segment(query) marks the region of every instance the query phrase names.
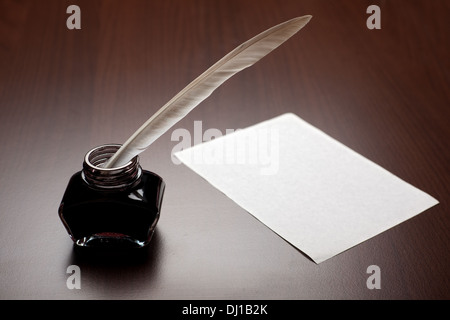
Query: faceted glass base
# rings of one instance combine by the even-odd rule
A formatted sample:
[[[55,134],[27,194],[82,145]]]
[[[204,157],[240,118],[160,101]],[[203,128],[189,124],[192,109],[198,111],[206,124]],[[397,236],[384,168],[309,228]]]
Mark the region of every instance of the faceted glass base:
[[[124,247],[137,248],[146,246],[150,241],[159,218],[165,185],[162,179],[154,173],[143,170],[140,182],[131,188],[124,190],[100,190],[92,188],[83,180],[80,172],[73,175],[68,185],[59,208],[59,215],[70,236],[76,245],[82,247]]]

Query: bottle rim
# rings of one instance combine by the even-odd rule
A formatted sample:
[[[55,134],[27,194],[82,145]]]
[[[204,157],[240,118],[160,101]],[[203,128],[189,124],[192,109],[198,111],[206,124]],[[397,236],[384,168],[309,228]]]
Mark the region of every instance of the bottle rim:
[[[138,156],[135,157],[126,164],[119,167],[109,168],[103,168],[101,165],[105,163],[121,146],[120,144],[106,144],[94,148],[85,154],[82,173],[83,180],[89,185],[95,188],[106,189],[123,189],[133,186],[141,180],[142,170],[139,164],[139,160]]]

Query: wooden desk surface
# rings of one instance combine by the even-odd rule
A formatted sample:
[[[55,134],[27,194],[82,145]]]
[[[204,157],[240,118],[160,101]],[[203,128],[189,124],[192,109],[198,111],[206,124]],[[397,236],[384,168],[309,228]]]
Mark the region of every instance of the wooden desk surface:
[[[236,0],[120,1],[0,0],[0,299],[450,299],[450,165],[450,61],[449,56],[450,4],[447,0],[419,1]],[[291,246],[186,167],[171,162],[171,151],[178,142],[171,139],[171,132],[178,127],[193,131],[194,121],[201,120],[203,129],[214,128],[221,130],[243,128],[286,112],[292,112],[351,148],[439,200],[439,205],[319,265]],[[97,259],[77,254],[57,215],[57,209],[70,176],[81,169],[84,154],[94,146],[112,142],[121,143],[154,112],[188,83],[231,49],[270,26],[306,13],[314,16],[311,22],[297,35],[257,64],[235,76],[142,154],[141,166],[162,175],[167,184],[162,213],[153,242],[143,259]],[[81,30],[68,30],[66,8],[73,3],[81,8]],[[373,3],[381,8],[381,30],[368,30],[366,8]],[[66,285],[69,265],[79,265],[81,272],[81,289],[69,290]],[[369,290],[366,285],[369,265],[378,265],[381,271],[381,289]]]

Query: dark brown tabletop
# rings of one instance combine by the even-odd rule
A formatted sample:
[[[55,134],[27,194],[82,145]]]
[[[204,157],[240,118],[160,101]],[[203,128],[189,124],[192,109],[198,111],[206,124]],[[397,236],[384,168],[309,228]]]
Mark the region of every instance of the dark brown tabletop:
[[[0,0],[0,299],[450,299],[450,165],[450,61],[449,57],[450,3],[446,0],[420,1],[236,0],[120,1]],[[175,129],[183,128],[194,134],[194,121],[201,121],[203,131],[212,128],[220,130],[243,128],[291,111],[344,144],[440,201],[438,205],[320,264],[316,264],[184,165],[176,165],[170,157],[177,143],[171,135]],[[161,215],[154,238],[143,256],[90,256],[76,251],[58,216],[58,207],[70,177],[81,168],[85,153],[93,147],[107,143],[123,143],[141,124],[187,84],[233,48],[267,28],[289,19],[308,14],[314,16],[307,26],[281,47],[250,68],[236,75],[153,144],[140,158],[141,166],[162,176],[167,185]],[[81,29],[67,29],[67,6],[77,4],[81,11]],[[381,29],[368,29],[369,5],[379,5]],[[368,289],[368,267],[379,266],[381,289]],[[67,268],[74,265],[79,267],[81,288],[69,289]]]

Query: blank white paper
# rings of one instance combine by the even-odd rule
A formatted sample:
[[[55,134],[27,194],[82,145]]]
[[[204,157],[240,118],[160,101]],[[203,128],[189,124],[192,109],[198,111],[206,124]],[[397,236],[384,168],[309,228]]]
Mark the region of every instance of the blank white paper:
[[[178,159],[288,242],[310,257],[316,263],[322,262],[438,204],[437,200],[345,146],[293,114],[289,113],[275,118],[175,153]]]

